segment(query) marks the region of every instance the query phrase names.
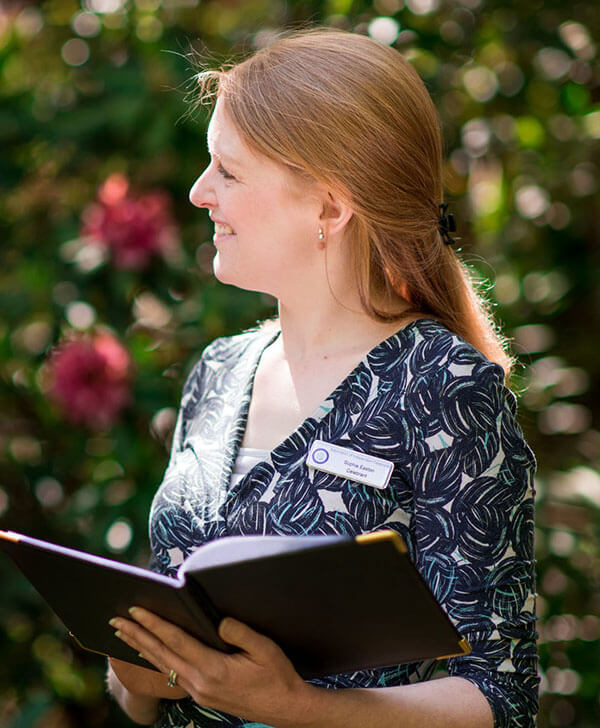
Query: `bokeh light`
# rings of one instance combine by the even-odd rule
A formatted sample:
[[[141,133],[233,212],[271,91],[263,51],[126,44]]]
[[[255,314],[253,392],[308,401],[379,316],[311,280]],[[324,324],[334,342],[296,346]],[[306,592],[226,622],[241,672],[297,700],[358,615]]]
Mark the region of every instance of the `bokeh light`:
[[[82,4],[84,8],[92,12],[102,14],[111,13],[115,13],[122,9],[125,4],[125,0],[83,0]]]
[[[101,22],[96,14],[89,12],[82,12],[72,17],[71,26],[78,35],[85,38],[97,36],[101,30]]]
[[[96,313],[93,307],[85,301],[72,301],[66,306],[65,315],[67,320],[71,326],[75,329],[83,331],[90,328],[96,322]]]
[[[435,12],[440,6],[442,0],[405,0],[406,7],[413,13],[417,15],[424,15]]]
[[[375,39],[385,44],[390,45],[395,42],[399,35],[400,27],[398,23],[395,19],[388,17],[377,17],[369,23],[368,30],[369,35]]]
[[[61,55],[66,64],[73,66],[81,66],[88,61],[90,54],[90,50],[88,44],[83,40],[75,38],[66,41],[61,50]]]
[[[49,476],[44,476],[37,481],[35,485],[35,493],[37,498],[41,505],[47,508],[54,508],[62,502],[64,495],[64,491],[62,486],[58,480]]]
[[[106,534],[106,542],[109,549],[114,553],[123,553],[129,546],[133,537],[133,530],[130,522],[125,519],[119,519],[111,525]]]
[[[464,85],[467,91],[474,100],[481,102],[486,102],[491,100],[497,92],[499,87],[498,79],[495,73],[489,68],[482,66],[475,66],[465,71],[463,78]]]
[[[547,192],[545,188],[536,184],[529,184],[522,187],[516,191],[515,198],[515,204],[518,211],[521,216],[528,219],[536,218],[542,215],[547,210],[550,205],[550,200]]]

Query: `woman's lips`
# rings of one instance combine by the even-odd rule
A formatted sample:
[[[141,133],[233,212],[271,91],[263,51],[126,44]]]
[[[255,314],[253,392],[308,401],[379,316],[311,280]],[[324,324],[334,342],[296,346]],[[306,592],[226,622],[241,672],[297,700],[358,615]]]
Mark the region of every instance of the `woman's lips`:
[[[219,223],[215,222],[215,232],[213,238],[213,242],[215,243],[224,241],[235,236],[235,233],[231,227],[223,223]]]
[[[213,237],[213,243],[215,244],[226,241],[235,237],[235,234],[220,234],[216,232],[215,233]]]

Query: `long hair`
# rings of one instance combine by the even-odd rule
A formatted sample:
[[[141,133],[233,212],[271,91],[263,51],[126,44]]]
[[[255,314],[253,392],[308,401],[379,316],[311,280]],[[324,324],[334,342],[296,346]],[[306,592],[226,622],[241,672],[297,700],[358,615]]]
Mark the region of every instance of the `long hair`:
[[[384,321],[398,320],[410,314],[434,317],[509,372],[512,363],[486,305],[474,286],[469,271],[439,234],[439,206],[443,200],[442,165],[442,140],[438,115],[422,80],[401,53],[366,36],[333,29],[317,28],[286,33],[242,62],[219,70],[204,70],[198,74],[199,90],[195,100],[204,104],[218,97],[247,145],[302,175],[330,186],[347,199],[354,211],[346,234],[363,309],[373,318]]]

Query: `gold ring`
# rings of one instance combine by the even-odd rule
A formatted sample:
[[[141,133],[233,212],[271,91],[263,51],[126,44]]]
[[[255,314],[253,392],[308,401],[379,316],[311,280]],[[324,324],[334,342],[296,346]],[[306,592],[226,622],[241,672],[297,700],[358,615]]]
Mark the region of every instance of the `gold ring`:
[[[172,669],[171,669],[169,673],[167,685],[172,688],[177,686],[177,672]]]

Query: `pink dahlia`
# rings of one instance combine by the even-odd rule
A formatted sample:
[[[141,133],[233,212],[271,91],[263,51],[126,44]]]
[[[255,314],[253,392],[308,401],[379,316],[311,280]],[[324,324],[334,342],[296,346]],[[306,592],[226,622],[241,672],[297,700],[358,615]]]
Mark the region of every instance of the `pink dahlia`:
[[[54,351],[49,362],[50,395],[70,421],[96,428],[107,427],[114,423],[122,409],[130,400],[130,387],[131,359],[129,353],[113,335],[104,332],[94,335],[84,335],[69,339],[59,345]]]
[[[82,215],[81,236],[93,243],[109,248],[116,266],[123,269],[142,269],[153,255],[164,253],[173,248],[177,241],[177,230],[171,214],[170,200],[164,192],[159,191],[137,196],[130,195],[128,180],[122,174],[114,173],[107,178],[98,190],[98,200],[85,208]]]

